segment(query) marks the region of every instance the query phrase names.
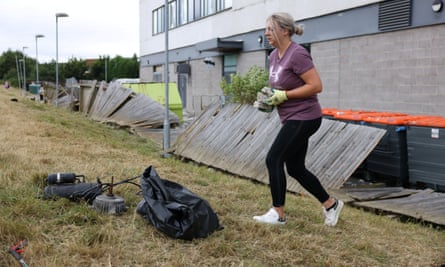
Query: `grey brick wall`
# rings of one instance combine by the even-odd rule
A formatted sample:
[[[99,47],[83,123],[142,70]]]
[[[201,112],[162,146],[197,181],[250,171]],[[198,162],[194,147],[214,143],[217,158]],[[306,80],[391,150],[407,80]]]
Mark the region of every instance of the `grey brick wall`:
[[[266,52],[265,50],[261,50],[259,51],[252,52],[246,53],[241,53],[238,57],[238,71],[241,75],[245,75],[253,66],[257,66],[263,68],[265,68],[266,58]]]
[[[356,109],[405,112],[412,114],[424,114],[445,116],[445,25],[438,25],[413,29],[317,43],[312,44],[311,50],[313,58],[324,84],[324,89],[320,97],[323,107],[331,107],[343,109]]]
[[[222,57],[213,57],[215,65],[204,64],[203,59],[194,60],[190,62],[191,66],[191,75],[188,82],[187,89],[187,112],[197,115],[201,112],[203,108],[214,101],[218,101],[223,94],[220,84],[222,77]]]

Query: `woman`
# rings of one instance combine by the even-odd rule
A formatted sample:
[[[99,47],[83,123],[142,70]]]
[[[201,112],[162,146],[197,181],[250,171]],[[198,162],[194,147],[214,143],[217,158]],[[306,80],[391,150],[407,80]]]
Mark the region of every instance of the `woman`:
[[[273,224],[285,224],[286,220],[284,212],[286,189],[286,177],[284,169],[285,164],[289,175],[294,178],[310,193],[315,196],[322,205],[325,216],[325,224],[329,226],[335,226],[343,206],[343,202],[332,197],[328,194],[319,181],[305,166],[305,161],[309,138],[319,129],[322,119],[321,108],[316,95],[322,91],[322,83],[309,54],[304,48],[291,40],[293,34],[302,35],[302,28],[296,26],[292,17],[286,13],[276,13],[267,18],[265,35],[271,45],[275,48],[270,55],[270,66],[269,83],[275,93],[267,100],[268,104],[277,106],[279,116],[282,123],[282,127],[271,147],[266,158],[266,163],[269,175],[269,179],[272,198],[272,208],[266,213],[260,216],[254,216],[253,219],[259,222]]]

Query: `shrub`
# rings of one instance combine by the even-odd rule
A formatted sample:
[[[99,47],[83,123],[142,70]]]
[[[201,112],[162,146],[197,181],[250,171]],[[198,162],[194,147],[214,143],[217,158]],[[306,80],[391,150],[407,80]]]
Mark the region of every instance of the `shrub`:
[[[268,86],[268,72],[264,69],[257,66],[253,66],[246,74],[244,77],[239,74],[231,74],[231,82],[229,83],[224,79],[220,82],[221,87],[228,98],[230,102],[236,103],[247,104],[252,104],[256,100],[257,96],[257,92],[261,90],[263,87]]]

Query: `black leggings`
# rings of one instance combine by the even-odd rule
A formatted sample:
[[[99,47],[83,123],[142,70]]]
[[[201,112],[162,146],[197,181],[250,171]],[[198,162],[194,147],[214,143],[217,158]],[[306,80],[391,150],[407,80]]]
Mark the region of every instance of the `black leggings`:
[[[289,175],[294,178],[310,193],[317,198],[321,204],[329,199],[329,195],[323,187],[316,176],[306,169],[305,164],[305,160],[308,147],[308,143],[309,137],[315,133],[320,128],[322,118],[317,119],[304,121],[286,121],[283,125],[271,147],[266,158],[266,164],[268,169],[270,186],[273,204],[274,207],[280,207],[285,205],[285,196],[287,187],[286,176],[284,170],[284,164],[286,164],[286,168]]]

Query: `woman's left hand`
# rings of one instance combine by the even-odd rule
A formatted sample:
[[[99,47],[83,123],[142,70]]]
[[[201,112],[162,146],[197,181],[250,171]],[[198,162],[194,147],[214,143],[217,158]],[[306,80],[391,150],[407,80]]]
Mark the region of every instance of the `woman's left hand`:
[[[287,100],[288,100],[288,98],[285,90],[273,89],[273,95],[268,99],[266,100],[267,104],[276,106],[282,103]]]

